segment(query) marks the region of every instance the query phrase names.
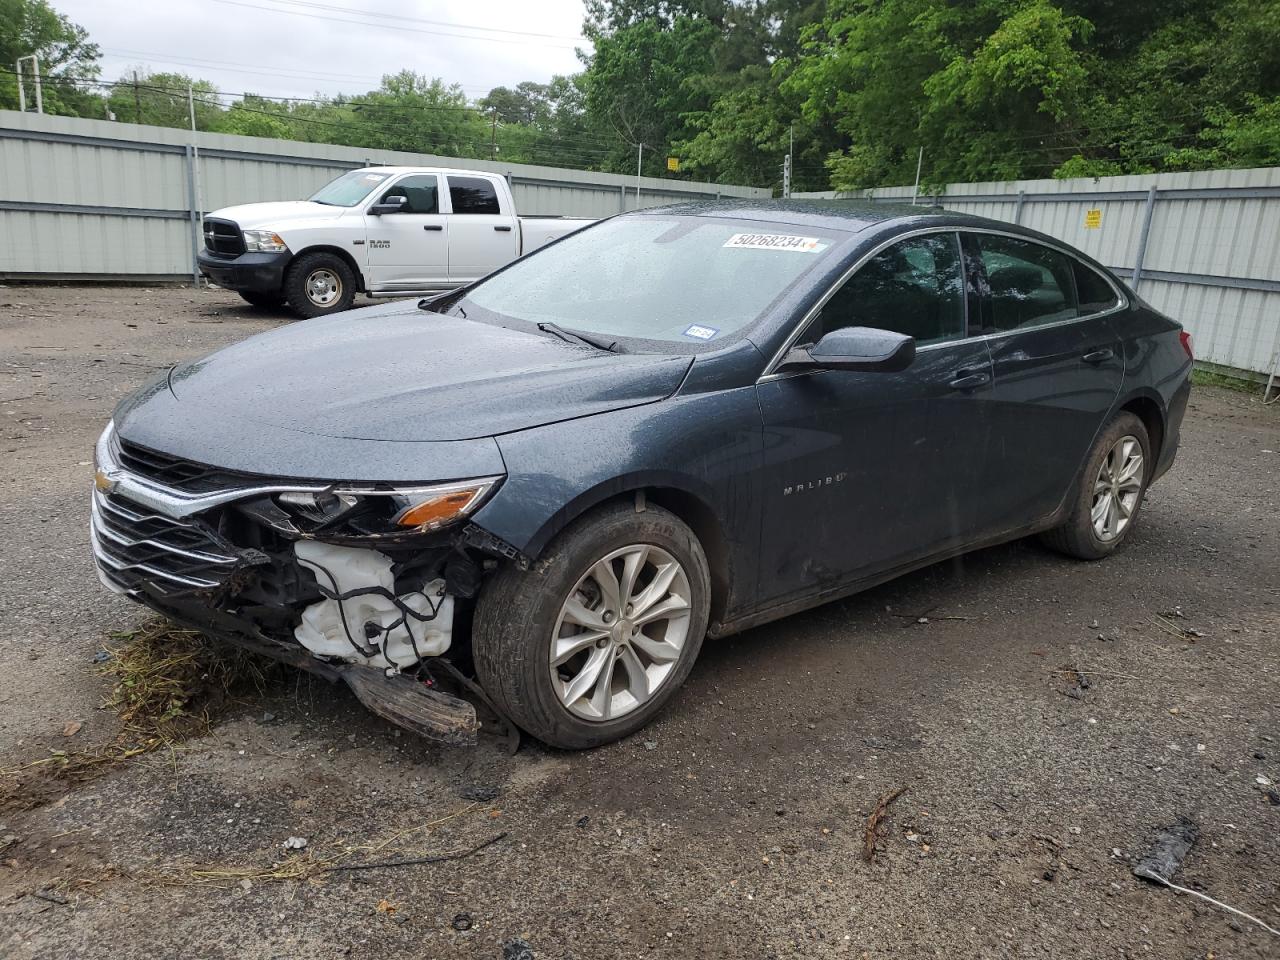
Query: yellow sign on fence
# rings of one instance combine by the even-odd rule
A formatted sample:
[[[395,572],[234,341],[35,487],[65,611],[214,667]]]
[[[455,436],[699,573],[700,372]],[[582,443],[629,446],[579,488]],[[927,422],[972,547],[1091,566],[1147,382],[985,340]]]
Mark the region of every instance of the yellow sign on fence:
[[[667,157],[667,170],[673,172],[678,172],[680,160],[676,157]]]
[[[1102,210],[1095,208],[1086,210],[1084,225],[1086,229],[1099,229],[1102,221]]]

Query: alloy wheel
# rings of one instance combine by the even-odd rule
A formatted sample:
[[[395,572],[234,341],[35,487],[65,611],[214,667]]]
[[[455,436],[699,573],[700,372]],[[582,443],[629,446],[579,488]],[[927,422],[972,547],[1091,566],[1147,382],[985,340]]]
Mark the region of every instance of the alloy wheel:
[[[1128,527],[1137,508],[1142,494],[1144,475],[1144,458],[1142,445],[1136,437],[1127,435],[1117,441],[1102,461],[1094,485],[1091,519],[1095,536],[1102,542],[1110,542],[1120,537]]]
[[[313,271],[307,276],[305,286],[307,298],[315,305],[321,307],[328,306],[340,298],[342,291],[341,279],[332,270],[325,268],[320,268]]]
[[[654,545],[636,544],[619,548],[592,564],[563,602],[552,636],[549,665],[553,687],[562,705],[580,719],[603,722],[624,716],[648,703],[675,670],[688,639],[692,609],[690,581],[681,564],[667,551]]]

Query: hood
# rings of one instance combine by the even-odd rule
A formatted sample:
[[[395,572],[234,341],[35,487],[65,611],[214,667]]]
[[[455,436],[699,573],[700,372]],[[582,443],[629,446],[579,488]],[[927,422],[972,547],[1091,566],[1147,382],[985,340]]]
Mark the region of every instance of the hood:
[[[399,303],[297,323],[249,339],[203,359],[173,368],[168,383],[179,410],[188,410],[192,425],[225,418],[333,438],[397,441],[448,441],[487,437],[661,400],[676,391],[692,362],[692,357],[613,354],[534,332],[504,328],[420,310],[412,303]]]
[[[316,203],[308,200],[250,203],[223,208],[212,212],[207,216],[233,221],[243,229],[267,228],[279,229],[288,224],[302,221],[331,220],[350,212],[351,208]]]

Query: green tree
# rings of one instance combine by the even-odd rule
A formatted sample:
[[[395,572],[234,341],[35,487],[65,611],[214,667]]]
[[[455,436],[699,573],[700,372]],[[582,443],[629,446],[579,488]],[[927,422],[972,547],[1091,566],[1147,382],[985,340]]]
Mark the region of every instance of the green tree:
[[[46,113],[79,116],[103,116],[102,100],[95,93],[91,83],[99,74],[100,48],[89,40],[85,30],[57,12],[46,0],[0,0],[0,108],[17,109],[19,105],[15,64],[19,57],[38,55],[43,80],[42,91],[43,108]],[[28,108],[33,103],[34,91],[28,88]]]
[[[117,121],[172,127],[187,128],[191,125],[190,110],[194,106],[196,127],[200,130],[218,129],[223,111],[218,99],[220,93],[212,83],[179,73],[150,73],[141,68],[125,73],[113,88],[106,105]],[[187,102],[190,87],[192,103]]]
[[[278,139],[296,139],[294,125],[290,120],[288,107],[252,94],[246,94],[241,100],[233,103],[217,120],[214,129],[221,133]]]
[[[335,141],[357,146],[461,156],[481,156],[489,131],[479,112],[468,104],[460,86],[405,70],[396,74],[384,76],[379,89],[348,98],[339,116],[312,118],[324,122],[336,123],[334,130]]]

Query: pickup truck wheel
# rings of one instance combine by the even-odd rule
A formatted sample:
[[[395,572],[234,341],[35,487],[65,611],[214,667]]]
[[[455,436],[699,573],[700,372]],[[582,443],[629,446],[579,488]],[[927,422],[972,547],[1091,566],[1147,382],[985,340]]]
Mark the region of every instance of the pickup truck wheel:
[[[651,505],[639,514],[629,501],[588,514],[558,536],[531,570],[504,567],[485,585],[477,604],[473,630],[473,649],[477,673],[486,692],[521,728],[550,746],[571,749],[594,747],[623,737],[643,727],[658,713],[687,677],[700,649],[708,619],[710,587],[709,570],[703,549],[690,529],[671,513]]]
[[[1095,560],[1108,556],[1121,546],[1137,521],[1151,473],[1150,441],[1144,424],[1135,414],[1124,412],[1114,418],[1097,438],[1086,462],[1070,515],[1063,525],[1041,535],[1043,541],[1055,550],[1078,559]]]
[[[255,307],[268,309],[281,307],[285,301],[284,295],[279,293],[270,293],[255,291],[239,290],[238,293],[246,302]]]
[[[289,267],[284,279],[284,291],[290,307],[302,317],[309,318],[337,312],[351,308],[355,295],[355,278],[349,266],[339,257],[325,252],[300,255]]]

